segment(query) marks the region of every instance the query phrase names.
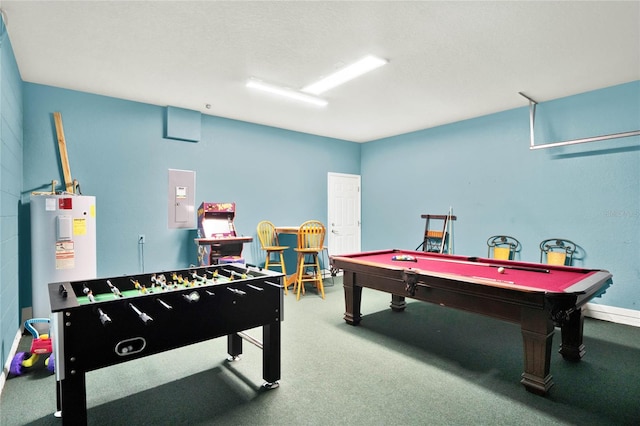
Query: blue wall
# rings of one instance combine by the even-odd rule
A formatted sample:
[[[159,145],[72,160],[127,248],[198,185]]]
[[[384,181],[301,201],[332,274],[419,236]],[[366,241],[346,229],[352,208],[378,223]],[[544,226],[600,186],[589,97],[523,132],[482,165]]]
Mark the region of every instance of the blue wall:
[[[487,256],[486,239],[495,233],[515,236],[524,245],[519,257],[523,261],[539,261],[539,242],[546,238],[567,238],[579,244],[583,253],[575,264],[579,266],[607,269],[614,274],[614,284],[603,297],[593,302],[624,308],[640,310],[640,138],[636,137],[529,151],[529,108],[517,109],[364,144],[362,148],[361,172],[362,176],[363,250],[390,248],[414,249],[421,243],[425,224],[420,214],[447,214],[450,206],[458,219],[454,224],[454,253]],[[536,115],[536,145],[640,129],[640,81],[539,104]]]
[[[0,90],[0,253],[0,368],[6,364],[18,328],[19,316],[19,260],[19,229],[20,193],[22,186],[23,140],[22,127],[22,83],[10,42],[3,25],[2,18],[0,21]]]
[[[261,220],[267,219],[281,225],[297,225],[308,219],[327,220],[327,172],[360,174],[360,144],[203,115],[200,143],[164,139],[166,108],[35,84],[24,83],[25,156],[23,200],[26,204],[32,191],[48,190],[52,179],[63,182],[52,112],[61,111],[72,177],[79,180],[83,194],[96,196],[98,276],[106,276],[138,273],[142,271],[165,270],[196,263],[196,230],[168,229],[168,169],[192,170],[196,172],[196,207],[202,202],[237,202],[235,223],[238,233],[254,237],[254,242],[245,246],[243,254],[248,262],[263,261],[256,235],[256,225]],[[28,280],[24,278],[21,296],[22,306],[30,306],[31,292]],[[137,237],[145,233],[144,264]],[[29,238],[29,232],[20,234],[26,248]],[[22,277],[30,277],[30,270],[24,268]],[[30,256],[27,250],[20,256]]]

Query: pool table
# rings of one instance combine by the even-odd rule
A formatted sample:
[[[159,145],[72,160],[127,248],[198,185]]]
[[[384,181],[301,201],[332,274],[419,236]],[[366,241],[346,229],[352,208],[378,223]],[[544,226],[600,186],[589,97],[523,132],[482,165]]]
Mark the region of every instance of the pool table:
[[[568,361],[578,361],[584,356],[582,306],[594,297],[602,294],[612,283],[609,271],[503,260],[402,250],[380,250],[331,257],[332,267],[342,270],[346,310],[344,316],[346,322],[355,326],[361,322],[361,296],[363,287],[391,293],[391,310],[402,311],[406,308],[405,297],[464,310],[520,324],[524,346],[524,369],[521,382],[528,391],[544,396],[553,384],[550,372],[551,346],[556,325],[561,331],[560,354]]]

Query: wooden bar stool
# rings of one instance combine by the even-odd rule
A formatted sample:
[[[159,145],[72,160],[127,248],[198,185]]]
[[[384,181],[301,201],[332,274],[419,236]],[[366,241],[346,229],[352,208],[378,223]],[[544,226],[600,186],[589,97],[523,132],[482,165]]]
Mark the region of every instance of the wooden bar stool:
[[[286,268],[284,260],[284,251],[290,247],[286,246],[281,246],[279,243],[278,236],[274,224],[269,221],[261,221],[257,226],[257,232],[261,247],[266,253],[265,263],[264,268],[268,270],[270,266],[279,266],[286,278]],[[284,289],[285,294],[289,294],[286,283]]]
[[[300,293],[305,294],[304,282],[313,282],[324,300],[325,297],[321,269],[319,258],[323,250],[326,230],[324,225],[320,222],[315,220],[311,220],[303,223],[298,230],[297,239],[297,246],[294,250],[298,253],[296,280],[294,287],[298,301],[300,297]]]

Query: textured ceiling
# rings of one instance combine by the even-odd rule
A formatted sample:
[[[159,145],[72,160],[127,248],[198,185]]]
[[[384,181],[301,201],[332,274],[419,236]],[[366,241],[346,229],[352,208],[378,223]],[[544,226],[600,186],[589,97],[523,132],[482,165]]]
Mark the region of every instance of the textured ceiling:
[[[9,34],[23,81],[37,83],[164,106],[170,105],[219,116],[352,141],[363,142],[529,105],[517,92],[523,92],[540,102],[640,79],[640,2],[582,2],[560,1],[537,2],[329,1],[226,1],[1,1]],[[390,60],[386,66],[324,94],[330,105],[319,108],[251,91],[244,86],[249,77],[298,89],[369,53]]]

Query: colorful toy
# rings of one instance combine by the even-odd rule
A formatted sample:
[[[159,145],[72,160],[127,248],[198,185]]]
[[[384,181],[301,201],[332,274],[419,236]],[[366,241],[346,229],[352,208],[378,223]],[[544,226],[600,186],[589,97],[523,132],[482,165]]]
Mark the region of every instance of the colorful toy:
[[[53,372],[55,367],[54,356],[52,353],[52,340],[48,334],[41,334],[31,325],[37,323],[45,323],[50,324],[49,318],[34,318],[25,321],[25,329],[31,333],[33,337],[30,352],[17,352],[11,363],[9,372],[14,375],[18,376],[23,374],[25,368],[31,368],[39,359],[41,355],[50,354],[52,355],[45,360],[45,365],[48,371]]]

